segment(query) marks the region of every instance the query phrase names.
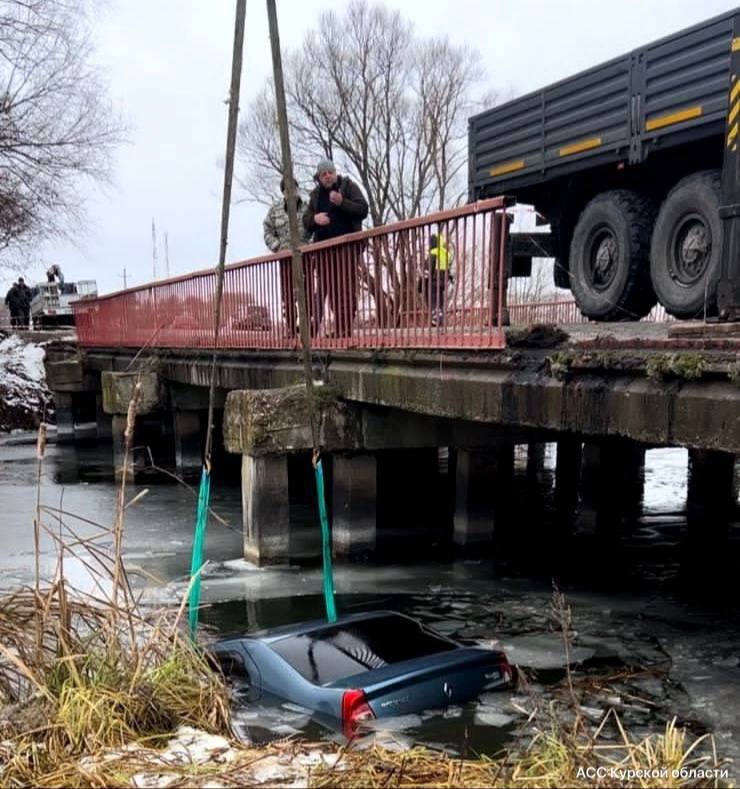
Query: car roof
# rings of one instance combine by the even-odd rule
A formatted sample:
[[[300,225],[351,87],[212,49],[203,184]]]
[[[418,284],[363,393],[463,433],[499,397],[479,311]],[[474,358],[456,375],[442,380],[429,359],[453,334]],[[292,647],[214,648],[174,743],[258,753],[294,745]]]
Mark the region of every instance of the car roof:
[[[415,620],[408,616],[399,612],[387,610],[372,611],[340,616],[334,622],[330,622],[325,619],[319,619],[239,635],[231,638],[245,638],[259,641],[268,645],[284,638],[299,636],[337,628],[350,623],[391,617],[402,617],[418,624]]]

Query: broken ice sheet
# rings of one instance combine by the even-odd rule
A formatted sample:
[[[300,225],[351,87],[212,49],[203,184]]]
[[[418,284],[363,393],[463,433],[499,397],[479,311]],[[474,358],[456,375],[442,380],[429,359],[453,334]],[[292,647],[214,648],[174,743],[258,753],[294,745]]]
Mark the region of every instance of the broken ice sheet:
[[[474,717],[474,721],[475,725],[501,727],[505,726],[513,722],[514,717],[483,707],[477,710]]]
[[[565,668],[567,663],[561,637],[555,634],[540,634],[506,638],[502,643],[502,647],[506,653],[510,663],[520,666],[537,669],[552,669]],[[593,648],[574,646],[570,646],[570,664],[580,663],[592,657],[596,653]]]

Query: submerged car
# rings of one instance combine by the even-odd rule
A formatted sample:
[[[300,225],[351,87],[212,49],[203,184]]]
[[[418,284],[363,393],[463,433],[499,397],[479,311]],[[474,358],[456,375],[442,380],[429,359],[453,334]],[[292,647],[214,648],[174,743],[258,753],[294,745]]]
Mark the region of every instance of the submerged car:
[[[247,699],[260,702],[281,701],[297,705],[310,713],[315,720],[352,738],[357,735],[363,723],[378,718],[399,716],[471,701],[483,692],[509,686],[514,676],[504,652],[462,645],[403,614],[385,610],[339,617],[336,622],[314,621],[221,640],[208,649],[227,676],[236,676],[248,686]]]

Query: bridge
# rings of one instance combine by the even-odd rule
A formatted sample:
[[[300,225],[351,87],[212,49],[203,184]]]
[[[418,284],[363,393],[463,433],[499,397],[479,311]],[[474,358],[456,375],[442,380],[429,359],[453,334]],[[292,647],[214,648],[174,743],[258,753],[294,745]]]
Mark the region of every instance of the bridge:
[[[507,291],[512,247],[504,199],[494,199],[303,248],[313,368],[319,394],[322,446],[331,457],[329,486],[335,554],[350,558],[373,555],[378,521],[389,498],[399,494],[392,478],[403,473],[407,495],[424,507],[449,509],[450,542],[461,552],[489,549],[504,524],[515,446],[525,444],[535,469],[545,442],[557,443],[556,500],[567,524],[587,478],[595,491],[595,523],[603,533],[614,532],[638,499],[646,447],[688,446],[691,470],[689,501],[697,534],[713,531],[701,524],[727,522],[734,504],[734,462],[740,447],[740,334],[734,324],[645,323],[507,326]],[[82,416],[96,418],[100,436],[112,435],[116,470],[134,476],[136,468],[121,466],[121,440],[133,384],[142,383],[135,443],[148,445],[151,458],[185,476],[199,470],[213,349],[214,270],[207,270],[75,304],[79,346],[50,347],[46,375],[56,398],[60,436],[72,438]],[[289,252],[238,262],[227,267],[216,372],[219,448],[241,462],[245,556],[259,564],[309,559],[318,554],[317,530],[296,521],[294,499],[304,490],[307,464],[294,462],[311,448]],[[442,233],[453,253],[454,267],[440,274],[429,269],[430,236]],[[434,491],[439,449],[448,452],[454,468],[454,490]]]

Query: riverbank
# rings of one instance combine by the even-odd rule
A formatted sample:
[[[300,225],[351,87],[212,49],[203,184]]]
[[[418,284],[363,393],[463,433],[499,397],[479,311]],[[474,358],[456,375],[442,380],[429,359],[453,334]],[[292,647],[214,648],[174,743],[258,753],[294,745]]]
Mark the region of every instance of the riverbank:
[[[183,609],[142,609],[132,595],[125,574],[119,576],[109,553],[95,576],[100,590],[95,597],[78,593],[64,581],[62,556],[59,575],[53,585],[15,591],[0,600],[0,787],[213,787],[232,786],[355,787],[644,786],[728,786],[731,773],[711,735],[698,736],[670,720],[661,730],[637,737],[616,710],[617,701],[606,712],[587,705],[599,680],[593,676],[589,685],[569,672],[545,694],[522,674],[514,693],[487,693],[502,711],[488,713],[501,726],[514,721],[502,710],[515,709],[521,718],[511,726],[509,742],[494,753],[479,756],[465,740],[462,751],[412,744],[404,736],[402,719],[380,719],[367,725],[361,736],[351,742],[313,741],[291,735],[263,744],[241,734],[230,711],[238,705],[220,675],[209,666],[181,628]],[[557,592],[552,601],[565,655],[572,651],[569,610]],[[616,680],[603,675],[602,683]]]
[[[44,354],[43,345],[31,339],[22,337],[17,334],[0,331],[0,432],[36,429],[42,420],[53,421],[53,397],[46,384],[43,364]]]

